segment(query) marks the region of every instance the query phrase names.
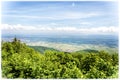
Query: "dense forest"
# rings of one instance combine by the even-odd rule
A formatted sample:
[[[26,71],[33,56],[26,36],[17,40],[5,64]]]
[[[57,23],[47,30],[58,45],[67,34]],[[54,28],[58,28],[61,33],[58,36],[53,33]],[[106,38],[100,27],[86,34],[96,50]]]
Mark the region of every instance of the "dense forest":
[[[26,44],[15,38],[10,42],[6,42],[2,41],[2,77],[5,78],[18,78],[41,79],[45,78],[43,79],[50,78],[48,79],[55,78],[63,79],[68,78],[80,78],[84,79],[89,78],[118,78],[118,53],[113,53],[111,54],[105,51],[98,51],[90,50],[84,51],[70,52],[72,53],[59,51],[52,49],[46,49],[41,52],[36,50],[33,48],[26,45]]]

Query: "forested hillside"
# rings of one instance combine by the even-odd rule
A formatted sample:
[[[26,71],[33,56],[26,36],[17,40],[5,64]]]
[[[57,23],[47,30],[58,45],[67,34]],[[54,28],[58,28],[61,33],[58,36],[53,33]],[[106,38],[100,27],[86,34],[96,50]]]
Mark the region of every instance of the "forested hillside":
[[[5,78],[36,78],[34,79],[41,78],[58,78],[62,79],[67,78],[118,78],[118,53],[116,53],[110,54],[104,51],[87,51],[86,54],[84,50],[84,52],[76,52],[68,53],[60,51],[50,50],[46,50],[42,53],[39,52],[34,50],[34,49],[29,47],[24,43],[23,43],[15,38],[14,38],[12,42],[2,42],[2,77]]]
[[[41,53],[43,53],[47,50],[58,51],[60,51],[53,48],[51,48],[40,46],[30,46],[28,47],[32,48]]]

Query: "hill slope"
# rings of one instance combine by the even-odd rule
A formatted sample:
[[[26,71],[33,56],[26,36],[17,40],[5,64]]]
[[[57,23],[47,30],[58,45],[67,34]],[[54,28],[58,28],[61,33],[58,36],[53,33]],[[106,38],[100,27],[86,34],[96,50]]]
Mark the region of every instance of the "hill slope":
[[[30,46],[28,47],[32,48],[41,53],[43,53],[47,50],[57,51],[59,51],[53,48],[46,47],[42,46]]]

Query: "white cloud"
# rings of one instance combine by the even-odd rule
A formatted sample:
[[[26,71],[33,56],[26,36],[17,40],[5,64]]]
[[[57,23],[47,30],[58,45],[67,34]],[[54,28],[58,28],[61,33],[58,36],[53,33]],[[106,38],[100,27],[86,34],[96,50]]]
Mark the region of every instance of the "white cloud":
[[[5,30],[36,30],[36,27],[30,26],[22,26],[21,24],[13,25],[6,24],[2,24],[2,28],[0,29]]]
[[[73,32],[88,33],[115,33],[119,31],[118,27],[110,26],[112,27],[95,27],[87,28],[73,27],[66,27],[68,26],[62,27],[49,27],[51,26],[47,27],[49,26],[44,26],[44,28],[41,24],[41,26],[34,27],[36,26],[25,26],[18,24],[16,25],[2,24],[2,30],[6,30],[10,31],[8,30],[19,31],[37,31],[35,32],[44,31],[53,31],[51,32],[58,31]]]
[[[62,13],[58,13],[54,15],[55,14],[51,15],[47,14],[47,16],[45,15],[46,16],[40,15],[35,16],[37,15],[14,15],[16,14],[12,15],[8,14],[5,15],[5,14],[1,16],[11,17],[20,18],[33,19],[44,19],[57,20],[70,19],[79,19],[92,17],[96,16],[100,16],[101,14],[97,12],[91,12],[87,13],[79,12],[62,12],[64,13],[60,12]]]
[[[10,15],[6,14],[8,15],[1,15],[3,16],[10,17],[21,18],[34,19],[55,19],[53,17],[45,16],[39,16],[27,15]]]
[[[90,22],[80,22],[80,24],[85,25],[92,25],[94,23]]]
[[[96,16],[100,16],[101,14],[97,12],[91,12],[87,13],[77,12],[68,12],[64,13],[58,16],[53,16],[54,19],[79,19],[92,17]]]
[[[50,24],[50,25],[54,25],[55,26],[59,24],[53,22],[51,23]]]

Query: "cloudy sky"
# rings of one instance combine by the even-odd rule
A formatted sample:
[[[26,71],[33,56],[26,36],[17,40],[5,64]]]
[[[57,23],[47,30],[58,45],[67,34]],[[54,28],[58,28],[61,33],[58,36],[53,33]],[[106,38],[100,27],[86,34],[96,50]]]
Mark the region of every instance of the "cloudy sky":
[[[88,33],[116,33],[118,30],[118,6],[116,2],[111,2],[113,1],[108,2],[96,1],[98,2],[92,1],[86,1],[72,2],[74,1],[66,2],[68,1],[60,2],[38,2],[24,1],[18,2],[20,1],[15,2],[11,1],[13,2],[2,2],[2,31],[4,32],[8,32],[12,31],[13,33],[17,32],[22,33],[38,33],[36,34],[43,32],[47,33],[54,32],[58,33],[63,31],[64,32],[76,32],[81,33],[79,32]]]

